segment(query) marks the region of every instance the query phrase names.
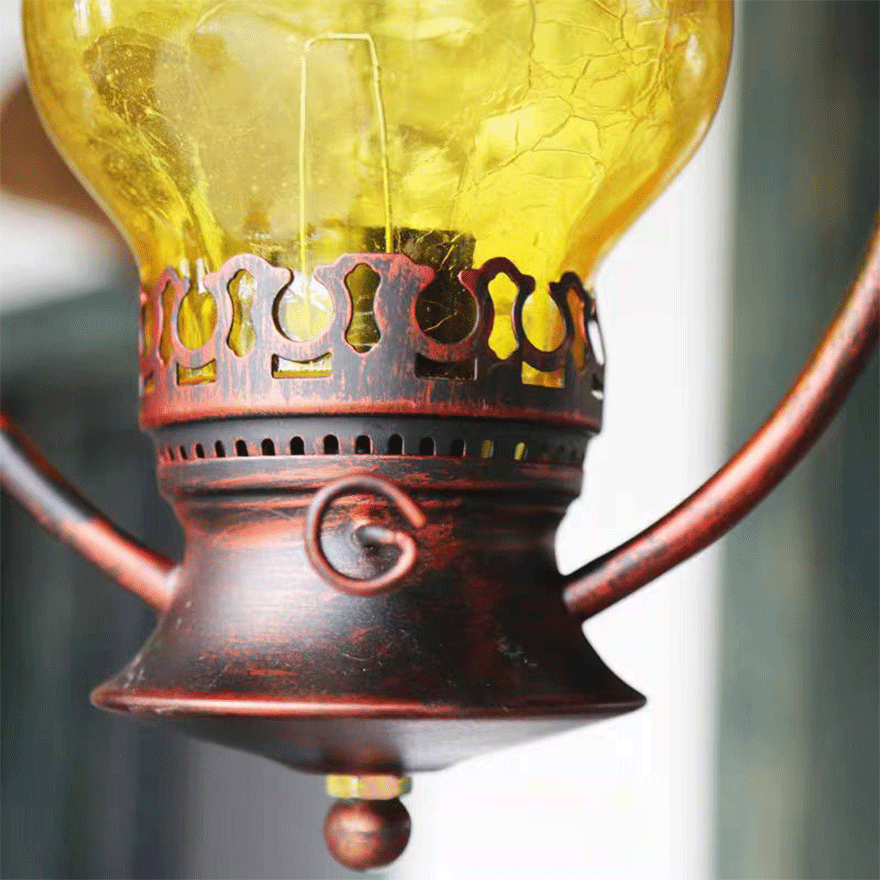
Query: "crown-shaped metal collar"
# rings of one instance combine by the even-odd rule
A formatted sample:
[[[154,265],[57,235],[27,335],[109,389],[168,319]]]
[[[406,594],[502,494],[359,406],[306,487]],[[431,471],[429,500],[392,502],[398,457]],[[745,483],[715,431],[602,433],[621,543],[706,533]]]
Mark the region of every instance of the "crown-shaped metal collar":
[[[202,280],[204,289],[216,302],[217,318],[212,335],[197,350],[185,346],[177,326],[182,303],[190,291],[190,281],[168,268],[151,290],[142,293],[143,330],[140,369],[142,384],[142,424],[148,427],[249,416],[366,415],[516,420],[595,433],[601,426],[604,367],[595,301],[576,274],[568,272],[548,287],[562,326],[561,341],[553,351],[544,351],[529,338],[523,317],[527,299],[535,292],[535,281],[502,256],[457,273],[462,295],[473,297],[473,323],[462,339],[444,341],[420,320],[422,297],[429,296],[436,272],[400,253],[343,254],[334,264],[317,267],[313,282],[322,286],[333,314],[315,338],[293,339],[284,332],[278,304],[296,281],[295,273],[252,254],[237,255]],[[364,266],[378,277],[370,315],[376,340],[367,345],[353,345],[350,330],[355,313],[349,279]],[[503,274],[517,287],[509,317],[516,348],[503,358],[489,344],[498,315],[489,285]],[[244,310],[238,300],[242,276],[247,278],[252,344],[237,351],[229,339]]]

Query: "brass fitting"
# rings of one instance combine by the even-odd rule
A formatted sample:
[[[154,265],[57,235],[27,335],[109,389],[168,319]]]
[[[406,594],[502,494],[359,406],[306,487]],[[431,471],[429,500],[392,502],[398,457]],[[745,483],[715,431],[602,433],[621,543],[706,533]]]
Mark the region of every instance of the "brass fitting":
[[[355,799],[364,800],[393,800],[409,793],[413,787],[411,777],[387,774],[379,775],[355,775],[333,774],[326,776],[326,786],[327,794],[333,798],[347,800]]]

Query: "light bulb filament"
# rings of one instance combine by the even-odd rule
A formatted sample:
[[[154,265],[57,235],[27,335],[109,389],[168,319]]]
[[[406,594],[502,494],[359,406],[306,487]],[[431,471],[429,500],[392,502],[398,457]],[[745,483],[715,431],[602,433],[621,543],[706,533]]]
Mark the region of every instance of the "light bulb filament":
[[[385,250],[387,254],[393,251],[389,164],[388,160],[386,119],[381,87],[381,71],[374,41],[371,35],[366,33],[330,33],[306,40],[301,58],[299,156],[299,184],[300,268],[303,278],[304,289],[310,324],[311,304],[309,293],[309,272],[307,248],[306,150],[307,110],[307,77],[308,55],[315,45],[326,42],[361,42],[366,44],[370,55],[373,88],[379,134],[379,148],[382,177],[383,200],[385,215]]]

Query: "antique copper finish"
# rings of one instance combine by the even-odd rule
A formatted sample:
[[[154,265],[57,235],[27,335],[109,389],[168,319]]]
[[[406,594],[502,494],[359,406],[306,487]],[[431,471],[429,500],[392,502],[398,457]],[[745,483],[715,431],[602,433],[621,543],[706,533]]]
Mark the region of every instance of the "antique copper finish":
[[[382,775],[367,775],[357,776],[336,774],[327,777],[327,793],[338,801],[331,806],[325,819],[324,834],[328,849],[341,864],[358,869],[382,867],[394,861],[404,850],[409,838],[411,825],[409,815],[399,798],[411,791],[411,778],[406,776]]]
[[[656,526],[567,579],[556,571],[553,550],[555,528],[580,490],[585,445],[601,424],[603,372],[595,304],[577,277],[567,272],[548,291],[559,309],[564,335],[555,352],[542,351],[528,339],[521,315],[535,282],[502,257],[457,276],[477,307],[474,325],[462,340],[439,341],[419,327],[417,304],[436,276],[403,254],[349,254],[314,273],[329,294],[334,313],[325,331],[313,340],[287,338],[278,317],[278,302],[295,279],[291,272],[252,255],[237,256],[202,281],[217,303],[217,326],[197,352],[184,346],[176,326],[188,283],[170,269],[142,300],[145,332],[141,352],[142,422],[156,440],[159,485],[184,527],[187,551],[178,567],[141,547],[89,507],[3,419],[2,483],[50,530],[155,608],[160,617],[153,635],[129,665],[92,694],[94,705],[168,725],[198,737],[251,751],[308,772],[371,776],[440,768],[482,752],[634,710],[645,699],[613,674],[587,643],[579,622],[691,555],[728,529],[787,473],[832,417],[878,339],[878,260],[876,238],[867,266],[814,358],[778,411],[729,465]],[[385,864],[405,847],[410,822],[399,800],[369,801],[362,797],[340,801],[328,815],[327,843],[341,861],[357,868]],[[345,335],[354,314],[347,279],[362,264],[380,276],[373,309],[379,340],[355,349]],[[502,272],[517,285],[510,321],[518,347],[503,360],[488,345],[496,315],[488,285]],[[253,345],[234,352],[229,341],[235,315],[232,283],[243,271],[250,277]],[[553,378],[541,385],[525,382],[524,364]]]
[[[313,568],[329,584],[344,593],[357,596],[378,595],[393,589],[412,572],[416,562],[418,551],[416,543],[409,534],[364,523],[354,528],[353,535],[362,545],[395,546],[400,554],[394,565],[382,574],[372,578],[351,578],[339,572],[328,560],[321,543],[321,529],[330,504],[340,496],[358,494],[372,494],[383,496],[396,507],[414,529],[422,529],[426,523],[426,517],[417,504],[405,493],[392,483],[382,478],[366,475],[356,475],[339,479],[323,487],[313,498],[307,510],[305,526],[306,551]]]
[[[386,866],[398,858],[404,850],[410,837],[411,825],[409,814],[404,805],[397,799],[385,800],[355,800],[339,801],[330,808],[325,821],[324,834],[329,851],[340,863],[354,869],[364,870]]]
[[[160,614],[169,606],[173,592],[172,574],[174,563],[139,544],[94,509],[52,466],[17,428],[5,413],[0,413],[0,456],[2,484],[50,534],[72,547],[121,585],[142,599]]]
[[[326,329],[314,339],[296,342],[285,335],[278,317],[278,303],[295,279],[292,270],[274,266],[252,253],[233,257],[218,271],[205,276],[202,282],[217,303],[217,324],[211,336],[197,351],[185,347],[178,332],[178,316],[190,284],[170,268],[141,299],[152,315],[142,346],[140,368],[143,386],[141,421],[145,428],[245,416],[366,415],[518,420],[596,432],[601,428],[603,369],[600,352],[594,352],[589,331],[591,323],[598,330],[595,302],[574,273],[566,273],[549,291],[560,312],[565,331],[560,345],[552,352],[541,351],[530,342],[521,321],[524,304],[535,288],[535,279],[521,273],[511,261],[500,257],[459,273],[459,281],[476,303],[476,321],[465,339],[444,343],[426,334],[418,324],[418,299],[436,279],[434,270],[401,254],[344,254],[333,265],[317,267],[315,277],[332,301],[332,317]],[[354,314],[347,279],[360,266],[367,266],[380,277],[372,309],[380,340],[365,351],[354,349],[345,336]],[[488,285],[503,273],[518,289],[511,316],[517,347],[509,357],[501,360],[488,345],[496,315]],[[241,273],[248,273],[254,292],[249,316],[256,339],[252,349],[236,355],[228,342],[235,318],[230,286]],[[563,387],[556,389],[522,382],[523,363],[545,372],[564,370]],[[471,378],[447,379],[416,375],[419,357],[431,365],[468,368]],[[181,368],[189,370],[215,364],[216,381],[181,382]],[[302,369],[304,376],[279,378],[278,359]],[[576,323],[567,298],[570,290],[582,303],[583,320]],[[330,375],[311,378],[305,373],[326,357]],[[571,351],[576,338],[584,348],[584,367],[576,366]],[[163,357],[163,331],[169,335],[170,357]],[[169,315],[162,314],[166,288],[171,293]]]
[[[496,459],[367,455],[268,456],[159,462],[159,485],[183,524],[188,552],[177,571],[174,598],[142,652],[117,676],[93,692],[96,705],[169,724],[197,736],[262,754],[294,767],[320,773],[376,774],[438,769],[491,748],[638,708],[644,700],[603,665],[562,603],[553,556],[553,534],[582,481],[578,466]],[[318,539],[334,572],[374,581],[396,566],[395,548],[358,540],[363,528],[395,533],[403,524],[398,508],[375,491],[390,483],[411,498],[424,520],[413,536],[418,548],[411,571],[401,574],[391,589],[365,597],[329,584],[308,562],[307,542]],[[316,518],[315,494],[328,485],[339,497]]]

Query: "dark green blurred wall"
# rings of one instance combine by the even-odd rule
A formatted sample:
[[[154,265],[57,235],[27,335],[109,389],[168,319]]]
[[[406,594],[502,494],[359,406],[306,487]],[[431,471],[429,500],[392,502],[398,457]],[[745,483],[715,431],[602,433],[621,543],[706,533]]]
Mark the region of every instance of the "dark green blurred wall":
[[[184,807],[178,794],[187,763],[184,741],[95,710],[88,702],[89,690],[125,665],[153,628],[154,616],[143,604],[50,537],[5,494],[2,498],[2,797],[0,876],[12,878],[103,878],[179,876],[179,852],[184,833]],[[156,492],[150,443],[138,430],[134,332],[137,300],[129,292],[106,291],[81,299],[47,305],[3,318],[0,334],[3,403],[53,461],[119,523],[155,547],[177,555],[180,549],[179,530]]]
[[[878,529],[878,363],[876,354],[842,413],[804,463],[726,542],[722,623],[717,872],[723,878],[878,878],[878,862]],[[769,411],[819,337],[856,265],[878,206],[880,5],[875,2],[747,2],[738,4],[741,71],[735,260],[729,340],[731,448],[741,443]]]

